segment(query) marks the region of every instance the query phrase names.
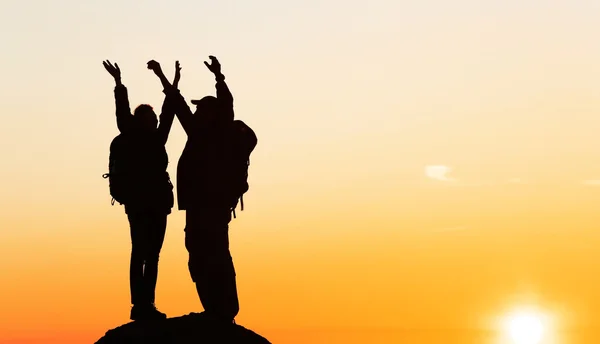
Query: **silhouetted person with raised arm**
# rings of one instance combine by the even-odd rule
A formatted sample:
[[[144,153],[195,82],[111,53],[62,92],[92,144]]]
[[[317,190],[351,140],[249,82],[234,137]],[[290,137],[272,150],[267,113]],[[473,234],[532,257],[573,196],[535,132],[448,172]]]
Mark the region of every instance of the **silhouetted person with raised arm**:
[[[207,96],[199,100],[191,100],[197,107],[193,114],[177,89],[171,86],[156,61],[150,61],[147,66],[156,72],[167,92],[167,98],[171,98],[178,118],[188,137],[186,145],[178,163],[177,178],[178,204],[180,210],[186,210],[185,244],[189,254],[189,269],[206,314],[221,324],[232,323],[239,310],[235,270],[229,248],[229,223],[241,196],[248,190],[247,175],[250,154],[257,142],[254,132],[240,120],[234,121],[233,98],[226,84],[218,60],[210,55],[211,64],[205,63],[208,69],[215,74],[217,97]]]
[[[106,61],[102,64],[116,81],[115,94],[117,125],[120,133],[112,142],[109,167],[110,173],[104,176],[109,178],[112,198],[123,205],[129,221],[132,247],[130,265],[130,287],[132,307],[129,319],[136,320],[165,319],[166,315],[155,308],[155,290],[157,281],[159,256],[165,236],[168,216],[174,203],[173,188],[167,171],[168,159],[165,147],[174,117],[174,110],[167,97],[164,101],[159,123],[152,107],[146,104],[139,105],[132,116],[130,109],[127,90],[121,82],[121,73],[117,64]],[[179,79],[179,66],[177,62],[175,82]]]

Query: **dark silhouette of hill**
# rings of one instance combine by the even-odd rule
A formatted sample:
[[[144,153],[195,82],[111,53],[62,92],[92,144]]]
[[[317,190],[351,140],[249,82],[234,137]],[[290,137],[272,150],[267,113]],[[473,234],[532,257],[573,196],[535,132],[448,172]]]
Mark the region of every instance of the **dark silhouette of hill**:
[[[212,322],[202,313],[191,313],[184,316],[155,321],[145,322],[138,321],[128,323],[108,331],[96,344],[191,344],[271,344],[268,340],[252,331],[236,324],[218,325]]]

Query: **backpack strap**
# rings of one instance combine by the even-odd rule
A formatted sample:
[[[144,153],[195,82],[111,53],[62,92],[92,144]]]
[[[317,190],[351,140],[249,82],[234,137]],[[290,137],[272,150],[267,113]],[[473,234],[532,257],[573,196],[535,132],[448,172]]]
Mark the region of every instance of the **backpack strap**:
[[[106,173],[102,175],[103,179],[106,179],[110,177],[110,174],[108,173]],[[114,198],[115,197],[112,197],[111,202],[111,206],[115,206],[114,205],[116,201]]]
[[[243,196],[242,194],[239,199],[240,199],[241,209],[242,212],[244,209]],[[234,218],[236,218],[236,214],[235,210],[237,207],[237,203],[236,205],[233,209],[232,207],[232,213]]]

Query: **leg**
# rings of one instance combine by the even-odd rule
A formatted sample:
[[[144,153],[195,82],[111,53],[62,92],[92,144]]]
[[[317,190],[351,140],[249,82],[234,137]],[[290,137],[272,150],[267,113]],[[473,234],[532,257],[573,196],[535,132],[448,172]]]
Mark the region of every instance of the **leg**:
[[[203,306],[206,312],[228,321],[233,320],[239,311],[239,307],[233,262],[229,251],[228,224],[231,218],[228,209],[209,209],[208,211],[204,210],[192,212],[188,211],[186,231],[186,247],[190,253],[189,268]]]
[[[143,259],[144,244],[143,231],[144,233],[143,216],[138,212],[134,211],[130,211],[127,215],[130,223],[130,231],[132,248],[130,262],[130,284],[131,302],[133,305],[143,303],[144,296],[143,283],[144,257]]]
[[[136,229],[135,233],[136,247],[136,257],[140,257],[137,261],[142,261],[141,277],[136,284],[136,295],[134,305],[131,311],[130,319],[134,320],[157,319],[162,319],[167,318],[165,314],[158,311],[153,304],[154,298],[154,288],[156,284],[157,274],[158,256],[164,237],[166,226],[166,215],[162,217],[157,217],[156,212],[146,209],[135,214]],[[139,274],[140,269],[136,269],[136,274]]]
[[[223,318],[229,321],[233,320],[239,311],[239,303],[237,294],[236,277],[233,261],[229,250],[228,225],[221,225],[210,232],[210,242],[214,243],[214,250],[209,251],[210,255],[206,258],[210,262],[214,262],[210,267],[210,276],[208,281],[211,286],[213,296],[218,307],[216,311],[219,317]]]
[[[202,249],[201,242],[202,238],[200,234],[201,229],[197,225],[190,217],[194,217],[189,210],[186,213],[185,242],[185,246],[189,254],[188,265],[189,270],[192,281],[196,284],[196,288],[202,305],[205,311],[214,308],[210,303],[210,301],[206,296],[208,292],[205,285],[202,281],[206,281],[207,278],[204,274],[204,269],[202,267],[202,258],[201,260]]]
[[[157,212],[148,213],[150,222],[148,226],[148,250],[145,259],[144,274],[145,296],[149,303],[154,303],[155,299],[155,292],[157,281],[159,256],[162,248],[165,236],[167,223],[167,213],[159,211]]]

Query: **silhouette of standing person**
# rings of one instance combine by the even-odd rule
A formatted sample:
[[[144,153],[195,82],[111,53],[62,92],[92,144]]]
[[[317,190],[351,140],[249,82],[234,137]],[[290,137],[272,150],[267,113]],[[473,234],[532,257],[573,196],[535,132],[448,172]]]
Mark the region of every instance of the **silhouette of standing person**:
[[[229,223],[240,196],[249,189],[246,180],[250,154],[257,142],[254,132],[241,121],[234,121],[233,98],[226,84],[218,60],[210,55],[211,63],[203,62],[215,76],[217,97],[207,96],[199,100],[191,100],[197,107],[194,115],[178,90],[171,86],[155,61],[150,61],[147,66],[156,72],[167,92],[167,98],[173,98],[173,105],[177,116],[188,137],[184,150],[178,162],[177,177],[178,206],[180,210],[186,210],[185,244],[189,254],[189,269],[205,312],[212,319],[222,324],[232,323],[239,310],[235,270],[229,247]]]
[[[123,204],[129,221],[132,247],[130,265],[130,287],[132,308],[130,315],[131,320],[163,319],[167,316],[155,307],[155,290],[157,281],[159,256],[165,236],[168,216],[174,203],[173,188],[167,171],[168,159],[165,147],[174,117],[174,111],[166,97],[163,105],[159,123],[151,105],[143,104],[138,106],[132,115],[130,110],[127,89],[121,82],[121,72],[119,66],[104,60],[103,65],[114,78],[116,85],[114,92],[115,96],[117,125],[120,133],[111,144],[110,173],[104,176],[110,178],[112,196]],[[179,66],[176,63],[176,81],[179,77]]]

